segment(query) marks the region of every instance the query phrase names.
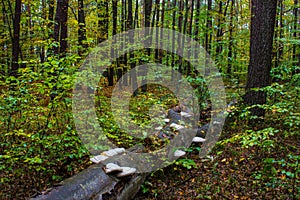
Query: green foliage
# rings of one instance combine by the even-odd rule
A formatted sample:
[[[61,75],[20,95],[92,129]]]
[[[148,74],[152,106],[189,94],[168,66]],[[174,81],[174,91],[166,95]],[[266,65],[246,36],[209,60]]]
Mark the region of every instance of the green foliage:
[[[191,159],[181,158],[179,159],[175,162],[176,165],[181,166],[189,170],[189,169],[196,168],[197,168],[197,166],[194,160]]]
[[[285,187],[291,193],[291,197],[296,198],[300,197],[299,196],[300,189],[299,184],[300,183],[299,178],[299,171],[300,173],[299,164],[299,160],[300,160],[299,156],[289,154],[286,159],[277,160],[274,158],[265,158],[263,161],[263,166],[262,171],[258,171],[253,173],[253,177],[257,180],[262,181],[265,186],[266,187],[270,187],[274,188],[279,187]]]
[[[200,104],[200,110],[201,110],[208,107],[207,102],[209,99],[210,98],[208,89],[206,83],[205,79],[202,77],[196,77],[188,76],[187,79],[188,82],[195,88],[194,91],[197,97],[198,97],[198,101]]]
[[[71,56],[59,60],[51,56],[37,71],[28,67],[19,69],[20,76],[17,78],[13,77],[9,77],[5,80],[0,80],[0,84],[2,91],[0,95],[0,140],[2,141],[0,145],[1,175],[1,181],[4,187],[0,195],[0,198],[20,197],[26,193],[22,187],[32,181],[32,187],[42,190],[45,186],[49,187],[51,183],[57,182],[73,174],[88,164],[89,152],[82,144],[78,136],[74,130],[72,119],[71,100],[71,93],[73,85],[73,75],[76,69],[72,64],[79,58],[76,56]],[[21,183],[15,186],[19,190],[19,194],[9,190],[9,185],[13,185],[17,179]]]
[[[78,57],[78,32],[79,24],[76,14],[78,6],[77,1],[69,1],[68,30],[68,51],[65,59],[53,54],[53,47],[59,47],[59,42],[52,41],[54,22],[50,20],[50,8],[56,8],[48,5],[46,1],[28,0],[22,1],[20,54],[19,59],[20,68],[18,77],[9,76],[11,65],[11,54],[13,37],[14,11],[14,1],[3,1],[0,5],[3,15],[0,24],[1,30],[0,91],[0,178],[1,184],[0,199],[24,199],[79,171],[89,165],[89,153],[82,145],[74,127],[71,103],[74,74],[85,57]],[[230,111],[228,121],[231,132],[224,132],[225,139],[218,144],[226,151],[226,145],[239,145],[248,155],[249,160],[257,158],[258,166],[252,174],[259,192],[271,188],[286,188],[290,198],[299,199],[299,153],[298,149],[300,118],[299,103],[300,74],[294,73],[300,70],[298,65],[299,43],[297,21],[294,16],[295,0],[282,1],[282,8],[278,7],[277,25],[274,36],[274,60],[277,66],[272,68],[273,85],[261,89],[267,93],[269,99],[265,105],[253,105],[266,109],[266,114],[263,126],[250,129],[246,125],[250,118],[250,107],[240,105]],[[152,22],[162,27],[184,31],[204,46],[209,47],[210,55],[215,62],[227,85],[233,86],[232,97],[237,93],[241,94],[245,91],[234,87],[244,86],[246,81],[250,42],[250,8],[249,1],[241,0],[237,6],[223,0],[213,1],[212,10],[207,13],[207,4],[201,4],[199,10],[194,10],[192,17],[190,11],[180,11],[180,7],[165,3],[164,22]],[[144,127],[149,126],[151,116],[149,112],[153,105],[159,105],[166,109],[178,103],[166,88],[161,87],[156,91],[149,91],[131,99],[129,113],[133,122]],[[139,143],[147,143],[144,139],[136,138],[123,132],[114,121],[110,108],[110,99],[108,94],[98,94],[96,98],[98,120],[107,137],[117,145],[128,148]],[[105,9],[99,9],[96,1],[86,0],[84,5],[87,39],[84,43],[88,46],[86,50],[97,45],[99,37],[106,38],[112,36],[111,3],[109,3],[109,18],[105,27],[98,27],[99,20],[103,20]],[[186,77],[188,63],[178,56],[162,50],[159,56],[163,64],[178,70],[181,66],[183,74],[194,88],[199,99],[200,109],[208,107],[209,95],[204,78],[192,73]],[[147,51],[133,51],[134,57],[129,59],[127,64],[120,60],[119,66],[115,63],[112,67],[123,72],[129,69],[129,63],[142,64],[149,62],[158,62],[152,49],[149,56]],[[197,168],[193,159],[179,159],[174,165],[187,169]],[[124,23],[129,20],[118,16],[117,32],[124,28]],[[144,193],[153,193],[156,198],[158,191],[145,185],[142,189]],[[134,23],[134,27],[141,27],[144,22],[142,16],[137,15],[137,19]],[[178,27],[179,16],[192,27]],[[154,148],[162,148],[162,143],[155,141],[150,146]],[[229,151],[235,157],[242,155],[238,150],[234,149]],[[125,11],[122,2],[118,0],[118,12]],[[190,56],[189,44],[185,44],[185,55]],[[213,188],[213,184],[206,184],[204,188],[209,192]],[[163,76],[158,69],[155,79],[159,79]],[[107,29],[108,35],[101,35],[100,30]],[[189,154],[200,149],[185,149]],[[213,199],[209,193],[200,197]],[[231,183],[235,183],[232,173],[229,178]],[[211,28],[207,26],[208,19],[212,20]],[[105,91],[105,87],[98,88],[110,94],[111,91]],[[94,146],[98,151],[105,147]],[[133,12],[138,14],[136,8],[133,4]],[[89,74],[90,78],[98,78],[93,74]],[[156,7],[162,12],[162,5]],[[223,198],[232,198],[222,194]],[[172,24],[173,16],[176,24]],[[218,185],[217,193],[221,191]],[[221,151],[217,154],[222,155]]]

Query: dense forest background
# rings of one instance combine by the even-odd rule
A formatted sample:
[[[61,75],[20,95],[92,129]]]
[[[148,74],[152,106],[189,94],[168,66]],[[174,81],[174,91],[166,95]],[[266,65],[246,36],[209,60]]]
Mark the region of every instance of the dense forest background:
[[[188,154],[165,169],[153,172],[142,187],[138,195],[141,198],[196,198],[287,199],[298,199],[300,195],[300,150],[300,134],[299,130],[300,120],[299,100],[300,72],[299,5],[298,0],[269,0],[265,1],[253,0],[127,0],[1,0],[0,39],[0,90],[0,162],[0,199],[21,199],[31,197],[90,166],[90,154],[77,135],[72,114],[72,93],[75,74],[91,50],[100,43],[118,33],[136,28],[147,27],[161,27],[178,31],[189,36],[199,42],[205,49],[221,73],[227,93],[227,100],[236,102],[234,107],[230,108],[221,139],[212,152],[213,160],[205,161],[195,156],[201,147],[194,144],[187,150]],[[107,135],[113,142],[121,147],[128,148],[140,143],[157,148],[161,143],[156,141],[149,145],[146,140],[138,139],[123,133],[115,123],[108,105],[113,88],[120,78],[125,85],[136,80],[135,74],[130,77],[122,76],[129,70],[143,63],[155,62],[170,66],[184,75],[197,92],[200,106],[208,117],[199,122],[203,124],[209,122],[209,94],[206,88],[204,79],[195,72],[195,67],[178,56],[164,51],[153,49],[146,49],[125,54],[116,59],[103,76],[96,91],[96,100],[99,122]],[[131,116],[140,124],[146,123],[149,118],[144,112],[152,105],[161,101],[166,109],[175,105],[176,101],[168,90],[149,85],[141,88],[132,98]]]

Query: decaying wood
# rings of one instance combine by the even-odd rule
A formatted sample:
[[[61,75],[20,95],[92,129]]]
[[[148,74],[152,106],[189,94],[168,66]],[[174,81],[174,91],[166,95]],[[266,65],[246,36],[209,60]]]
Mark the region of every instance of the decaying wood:
[[[88,199],[96,200],[109,199],[128,200],[133,198],[138,191],[141,185],[145,180],[148,173],[141,173],[126,177],[127,178],[118,178],[115,176],[106,174],[102,168],[112,160],[108,159],[98,164],[95,164],[84,170],[76,175],[65,180],[61,184],[61,185],[52,189],[48,192],[44,192],[44,193],[32,199],[33,200],[42,200],[46,199],[51,200],[90,200]],[[129,164],[128,159],[138,160],[134,154],[128,154],[116,155],[114,158],[114,162],[120,166],[126,166]],[[184,145],[186,140],[191,141],[194,137],[192,133],[182,134],[182,137],[174,137],[175,144],[180,146]],[[141,161],[133,163],[131,163],[138,166],[128,166],[131,167],[137,167],[138,171],[142,172],[145,167],[151,163],[146,163]],[[129,150],[129,152],[139,152],[144,147],[137,146]],[[169,117],[171,121],[177,121],[179,120],[171,115]],[[173,158],[175,155],[168,155],[169,158]],[[197,130],[193,130],[193,132]]]
[[[103,170],[101,164],[95,164],[86,169],[74,176],[67,179],[62,182],[60,186],[54,188],[49,192],[47,194],[43,194],[31,200],[42,200],[46,199],[57,200],[76,200],[91,199],[97,195],[100,197],[104,194],[112,190],[119,180],[112,176],[107,175]]]

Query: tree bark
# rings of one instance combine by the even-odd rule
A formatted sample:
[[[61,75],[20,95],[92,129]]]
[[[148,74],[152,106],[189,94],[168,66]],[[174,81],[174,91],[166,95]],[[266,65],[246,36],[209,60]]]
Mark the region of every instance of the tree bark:
[[[112,14],[113,14],[112,16],[113,20],[112,35],[116,35],[117,31],[117,18],[118,12],[117,7],[118,1],[116,0],[112,0]],[[108,76],[108,80],[109,86],[113,86],[114,84],[114,65],[112,66],[110,66]],[[116,53],[112,47],[111,49],[111,54],[113,57],[115,53]],[[115,62],[116,68],[118,64],[116,60]]]
[[[130,77],[132,88],[135,92],[134,91],[134,96],[138,95],[137,94],[137,91],[135,89],[137,86],[137,78],[135,66],[134,56],[133,52],[130,52],[129,55],[130,71]],[[135,26],[133,20],[133,5],[132,0],[128,0],[128,15],[127,26],[128,30],[132,29],[133,26]],[[132,44],[134,43],[134,35],[129,35],[128,41]],[[135,12],[137,13],[137,9]]]
[[[136,0],[135,5],[136,6],[135,9],[134,26],[134,28],[139,28],[138,20],[139,20],[138,14],[139,12],[139,0]]]
[[[122,24],[121,31],[124,32],[122,31],[126,31],[128,30],[127,23],[127,2],[126,0],[122,0]],[[124,68],[123,69],[123,74],[127,74],[126,73],[128,70],[128,62],[127,64],[128,60],[128,54],[125,54],[121,56],[122,60],[121,64],[122,64],[126,67]],[[123,85],[127,86],[128,84],[128,77],[127,75],[123,75]],[[124,45],[123,44],[122,42],[122,49]],[[125,40],[124,42],[126,42]]]
[[[17,72],[19,68],[18,59],[19,59],[20,47],[20,28],[21,12],[21,8],[22,4],[21,0],[16,0],[15,5],[15,10],[13,24],[13,35],[12,54],[12,61],[11,72],[10,74],[14,76],[17,76]]]
[[[176,12],[177,0],[174,0],[173,2],[173,6],[172,21],[172,30],[174,30],[172,36],[172,52],[174,52],[175,52],[175,32],[176,28],[175,30],[176,24]],[[172,59],[171,64],[173,70],[175,66],[175,57],[174,53],[172,55]]]
[[[145,26],[146,27],[150,27],[151,21],[152,4],[152,0],[144,0],[144,16],[145,22],[144,20]],[[142,73],[144,77],[142,78],[142,87],[141,85],[142,92],[146,92],[147,90],[147,79],[145,77],[147,77],[147,70],[146,68],[142,70],[144,71],[140,73]],[[146,51],[148,56],[150,56],[151,51],[149,50],[151,49],[147,49]],[[145,34],[148,35],[149,33],[149,29],[146,29]],[[149,41],[153,40],[151,39],[153,38],[149,38]]]
[[[230,79],[232,76],[232,72],[233,50],[233,18],[234,14],[233,12],[234,8],[235,0],[231,0],[230,15],[229,32],[229,37],[228,54],[227,58],[228,62],[227,69],[227,75]]]
[[[294,7],[293,11],[294,17],[294,26],[293,37],[294,39],[298,39],[300,38],[299,27],[298,22],[299,24],[299,17],[298,8],[299,10],[298,0],[294,0]],[[298,44],[294,44],[293,47],[293,61],[295,66],[298,66],[298,68],[294,69],[292,72],[293,75],[300,73],[300,51],[299,46]],[[297,31],[295,30],[298,30],[298,38],[297,35]],[[297,50],[298,48],[298,52]]]
[[[162,6],[161,19],[160,26],[158,26],[162,28],[164,27],[165,15],[165,0],[162,0]],[[158,55],[158,63],[162,63],[163,52],[160,48]],[[163,31],[162,29],[160,35],[161,39],[160,37],[161,41],[160,46],[164,45],[163,44],[162,37],[163,39]]]
[[[48,22],[48,26],[49,30],[50,38],[53,38],[53,33],[52,33],[54,21],[54,8],[55,0],[48,0],[47,2],[49,6]]]
[[[156,27],[159,27],[160,23],[159,21],[160,15],[160,0],[155,0],[155,4],[156,16]],[[158,48],[156,48],[155,51],[155,60],[157,63],[160,56],[159,55],[160,52]],[[156,34],[155,39],[158,40],[159,35],[159,31],[157,30],[156,29]]]
[[[98,18],[98,27],[97,42],[98,44],[106,40],[108,36],[108,2],[105,0],[98,0],[97,6]]]
[[[205,41],[205,48],[208,54],[210,54],[211,47],[212,31],[212,19],[211,15],[212,7],[212,0],[208,0],[207,11],[207,20],[206,24]]]
[[[279,11],[278,16],[279,14],[279,18],[280,19],[276,20],[276,24],[275,25],[277,29],[278,27],[278,31],[275,33],[277,37],[274,38],[282,38],[283,28],[283,12],[284,14],[283,0],[279,0],[278,5],[279,3]],[[280,64],[282,60],[283,51],[284,47],[284,45],[282,41],[278,40],[277,43],[276,53],[275,58],[275,63],[274,65],[276,69]],[[277,80],[272,80],[275,81],[279,81]]]
[[[221,54],[223,49],[222,40],[222,36],[224,35],[223,28],[224,21],[226,17],[227,13],[227,10],[230,3],[230,1],[233,7],[234,5],[234,0],[227,0],[226,5],[225,3],[224,13],[223,10],[223,5],[224,7],[222,0],[220,0],[219,5],[219,9],[218,14],[219,14],[218,18],[217,31],[216,39],[217,43],[216,52],[216,57],[217,57]],[[232,7],[230,15],[230,23],[229,28],[232,32],[233,27],[232,29],[233,9]],[[230,39],[229,40],[230,42]],[[230,45],[229,46],[230,48]]]
[[[251,12],[252,14],[251,22],[250,41],[250,61],[248,69],[248,74],[246,88],[246,94],[244,100],[246,104],[250,105],[254,105],[259,104],[261,105],[266,103],[266,93],[262,91],[253,91],[252,88],[262,88],[270,84],[270,74],[272,58],[272,51],[274,28],[276,12],[277,0],[267,0],[263,1],[259,0],[252,0]],[[251,116],[263,117],[265,114],[265,110],[261,108],[255,107],[251,110]],[[252,122],[261,122],[261,120],[251,120],[249,124],[254,125],[256,124]]]
[[[57,6],[55,18],[54,35],[53,37],[55,42],[59,43],[59,46],[54,46],[54,52],[55,54],[59,54],[60,57],[65,57],[67,50],[68,43],[67,42],[67,31],[68,9],[68,1],[70,0],[57,0]]]
[[[78,50],[79,55],[82,55],[86,49],[87,47],[87,45],[83,43],[85,42],[87,38],[86,37],[86,24],[85,19],[84,4],[84,0],[78,0],[78,19],[79,27],[78,32],[78,36],[79,52]]]
[[[197,0],[196,7],[196,13],[195,20],[194,24],[195,22],[194,35],[194,39],[198,41],[200,40],[199,32],[200,26],[200,21],[199,23],[200,19],[199,21],[200,13],[201,1],[199,0]]]
[[[185,0],[179,0],[179,11],[178,16],[179,14],[178,21],[178,31],[181,32],[182,32],[183,28],[182,26],[183,22],[183,15],[184,7],[184,3],[183,1]],[[177,40],[178,45],[177,52],[176,50],[177,55],[181,55],[182,49],[183,51],[181,44],[182,46],[182,39],[180,35],[178,35]],[[177,61],[178,69],[178,70],[181,74],[182,70],[182,60],[180,57]]]

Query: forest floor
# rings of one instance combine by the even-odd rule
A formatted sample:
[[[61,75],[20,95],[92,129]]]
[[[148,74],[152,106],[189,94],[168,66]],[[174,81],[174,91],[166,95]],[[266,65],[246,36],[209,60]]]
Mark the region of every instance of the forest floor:
[[[198,154],[202,144],[193,143],[187,150],[187,154],[168,166],[150,174],[134,199],[300,199],[300,180],[299,176],[300,162],[300,137],[299,132],[280,123],[283,113],[267,114],[264,125],[258,131],[255,126],[252,131],[240,117],[238,110],[237,114],[228,118],[219,141],[211,153],[209,158],[200,158]],[[82,152],[82,156],[76,157],[77,151],[68,158],[61,157],[57,152],[71,151],[77,143],[69,144],[76,136],[62,135],[60,139],[49,134],[49,139],[38,143],[34,140],[24,146],[24,141],[29,138],[22,133],[21,137],[9,134],[5,139],[15,141],[4,148],[17,149],[6,157],[16,157],[16,161],[7,160],[0,177],[1,182],[0,199],[21,199],[38,194],[42,191],[88,167],[91,163],[87,152]],[[21,155],[18,149],[23,148],[22,152],[29,151],[26,145],[30,145],[38,149],[44,145],[44,150],[49,151],[53,158],[59,159],[52,162],[42,162],[34,160],[30,163],[26,162],[17,162]],[[115,137],[116,142],[122,142],[121,145],[132,142],[132,138],[120,137]],[[137,108],[141,108],[149,102],[136,101]],[[104,91],[105,96],[109,96],[110,91]],[[290,134],[289,130],[293,130],[297,134]],[[60,179],[55,179],[55,176],[60,176]],[[64,144],[64,148],[58,149]],[[156,148],[160,144],[154,144]]]
[[[291,152],[282,150],[279,146],[283,144],[288,148],[298,143],[299,148],[299,138],[293,138],[283,143],[277,143],[278,151],[274,148],[270,149],[270,152],[260,152],[262,149],[256,147],[250,148],[241,148],[241,144],[231,144],[229,143],[222,147],[222,152],[217,146],[211,155],[211,158],[199,158],[197,151],[192,151],[188,153],[173,164],[165,168],[152,173],[145,181],[135,199],[229,199],[299,199],[300,195],[300,181],[299,174],[293,177],[289,177],[285,170],[283,170],[275,163],[266,163],[265,158],[274,158],[274,160],[288,160],[287,155]],[[300,155],[300,148],[292,150],[295,155]],[[191,149],[195,149],[198,144],[193,144]],[[300,167],[298,162],[296,169]]]
[[[193,143],[188,150],[186,155],[178,159],[172,164],[149,175],[134,199],[238,199],[300,199],[300,136],[299,134],[291,135],[288,134],[289,127],[285,126],[277,115],[273,113],[267,113],[264,124],[259,127],[249,127],[245,121],[240,116],[240,110],[236,113],[232,112],[227,119],[219,141],[215,146],[208,157],[204,158],[200,158],[198,154],[201,147],[201,143]],[[274,124],[274,120],[279,122]]]

